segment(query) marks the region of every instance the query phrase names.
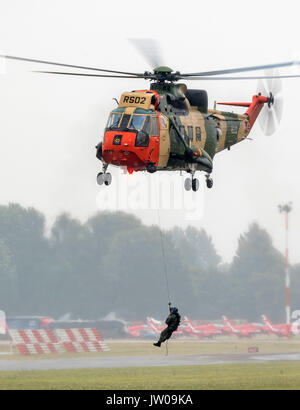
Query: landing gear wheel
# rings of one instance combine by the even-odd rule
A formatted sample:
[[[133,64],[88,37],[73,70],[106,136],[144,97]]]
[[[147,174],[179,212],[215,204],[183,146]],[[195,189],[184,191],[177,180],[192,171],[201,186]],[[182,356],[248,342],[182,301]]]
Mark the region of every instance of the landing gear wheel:
[[[192,181],[192,187],[193,191],[197,192],[196,191],[199,189],[199,180],[196,178],[195,177]]]
[[[207,188],[212,188],[213,184],[213,179],[211,178],[207,178],[206,181]]]
[[[190,191],[192,187],[192,182],[191,178],[186,178],[184,184],[185,189],[186,191]]]
[[[97,183],[98,185],[102,185],[104,182],[104,174],[105,173],[101,172],[99,174],[98,172],[97,179]]]
[[[112,177],[110,173],[105,173],[104,176],[104,182],[106,186],[107,184],[107,186],[111,184],[112,180]]]

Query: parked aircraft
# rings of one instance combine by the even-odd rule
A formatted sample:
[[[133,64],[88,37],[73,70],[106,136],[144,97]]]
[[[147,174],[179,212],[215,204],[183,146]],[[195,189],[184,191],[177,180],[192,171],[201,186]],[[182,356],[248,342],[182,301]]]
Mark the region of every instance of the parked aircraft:
[[[295,333],[291,330],[293,329],[291,325],[285,324],[273,324],[270,319],[265,316],[267,315],[262,315],[262,318],[263,322],[268,329],[269,329],[271,333],[275,334],[279,337],[287,337]]]
[[[127,327],[127,331],[131,337],[154,337],[158,335],[158,332],[156,331],[151,327],[147,324],[136,324],[138,325],[134,325]]]
[[[251,337],[258,334],[262,333],[261,326],[257,325],[255,325],[252,323],[248,323],[240,325],[234,325],[226,316],[222,316],[222,317],[224,321],[225,325],[223,328],[224,333],[226,333],[232,335],[236,335],[239,337]]]
[[[222,334],[222,330],[215,325],[213,324],[197,325],[190,320],[187,316],[185,316],[184,321],[185,326],[183,329],[185,332],[191,334],[200,338],[204,338],[205,337],[210,338],[215,337]]]

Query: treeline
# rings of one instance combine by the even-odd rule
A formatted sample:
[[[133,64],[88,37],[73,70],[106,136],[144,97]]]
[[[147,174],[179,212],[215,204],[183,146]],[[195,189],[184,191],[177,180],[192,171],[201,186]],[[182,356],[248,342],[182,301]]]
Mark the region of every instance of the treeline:
[[[73,318],[99,319],[112,312],[126,320],[143,320],[147,316],[162,318],[166,315],[168,302],[167,279],[172,302],[178,306],[182,314],[201,319],[218,319],[224,314],[230,317],[259,321],[262,313],[268,315],[275,321],[282,321],[285,317],[285,295],[284,256],[273,247],[269,234],[255,223],[240,236],[235,256],[231,264],[224,264],[217,252],[210,237],[205,231],[189,227],[185,230],[178,228],[161,232],[157,226],[146,226],[131,214],[100,212],[83,223],[66,214],[60,215],[46,235],[44,215],[33,208],[24,208],[17,204],[5,206],[0,206],[0,309],[6,311],[7,315],[45,315],[57,318],[69,312]],[[292,310],[299,308],[300,292],[300,265],[291,267],[291,292]],[[163,238],[163,249],[160,243]]]

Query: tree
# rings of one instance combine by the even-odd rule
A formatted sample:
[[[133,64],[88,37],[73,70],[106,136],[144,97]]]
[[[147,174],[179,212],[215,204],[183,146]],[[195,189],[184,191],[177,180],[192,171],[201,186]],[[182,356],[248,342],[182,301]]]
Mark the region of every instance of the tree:
[[[67,313],[71,313],[77,317],[83,317],[91,311],[94,301],[91,295],[95,286],[95,270],[98,262],[91,256],[91,234],[88,228],[79,221],[66,214],[62,214],[56,220],[52,228],[50,241],[51,245],[50,251],[51,255],[50,269],[47,283],[49,304],[54,315],[61,315]]]
[[[14,309],[17,298],[16,279],[16,268],[14,263],[12,254],[10,250],[5,243],[3,239],[0,239],[0,309],[6,312],[10,312]]]
[[[172,241],[171,235],[163,233],[163,246],[161,242],[161,235],[157,227],[151,227],[139,226],[119,232],[111,243],[111,247],[108,252],[105,264],[113,279],[113,298],[110,304],[112,309],[121,309],[117,312],[129,318],[139,319],[143,316],[155,316],[162,317],[168,313],[169,293],[172,302],[177,304],[182,310],[186,309],[192,295],[186,270]]]
[[[273,247],[271,238],[267,232],[254,223],[250,227],[247,233],[240,236],[238,244],[238,248],[231,267],[232,277],[232,285],[235,296],[232,302],[231,308],[232,314],[252,320],[259,320],[261,314],[267,314],[275,320],[283,319],[284,307],[284,260],[282,255]]]
[[[206,269],[214,268],[220,263],[221,259],[217,253],[212,242],[211,237],[207,235],[206,231],[203,229],[199,230],[193,227],[189,226],[184,230],[180,228],[175,227],[170,233],[174,242],[175,246],[179,251],[183,261],[190,266],[200,266]]]
[[[1,237],[10,251],[15,265],[15,281],[14,290],[16,288],[18,303],[12,311],[17,311],[21,314],[28,313],[36,313],[43,296],[41,293],[41,288],[43,281],[43,275],[45,271],[45,267],[44,263],[47,252],[47,241],[44,235],[45,227],[45,220],[44,216],[33,208],[23,208],[17,204],[9,204],[9,206],[0,206],[0,227]]]

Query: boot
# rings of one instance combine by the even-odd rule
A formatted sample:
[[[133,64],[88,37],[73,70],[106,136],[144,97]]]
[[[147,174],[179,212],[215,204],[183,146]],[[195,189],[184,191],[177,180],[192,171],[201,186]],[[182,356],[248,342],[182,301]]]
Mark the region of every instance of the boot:
[[[159,347],[161,346],[161,342],[158,341],[157,343],[153,343],[154,346]]]

